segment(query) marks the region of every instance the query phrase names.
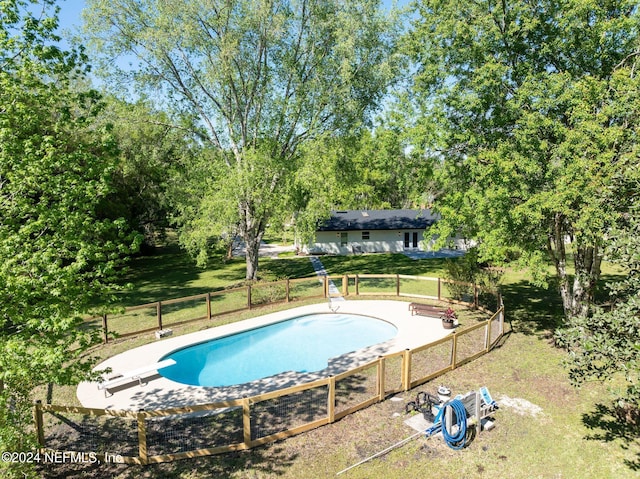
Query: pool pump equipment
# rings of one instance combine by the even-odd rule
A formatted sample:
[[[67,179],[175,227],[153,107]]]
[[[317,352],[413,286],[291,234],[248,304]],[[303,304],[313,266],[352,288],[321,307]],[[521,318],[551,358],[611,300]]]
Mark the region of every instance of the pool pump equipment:
[[[462,449],[467,445],[470,429],[475,426],[477,435],[482,430],[486,418],[493,412],[498,409],[498,405],[492,398],[487,388],[483,387],[476,391],[472,391],[464,395],[458,395],[450,400],[451,390],[443,386],[439,386],[437,397],[425,392],[419,392],[414,400],[407,403],[405,407],[405,413],[416,411],[422,414],[426,420],[434,423],[422,432],[422,430],[387,448],[337,473],[339,475],[364,463],[381,456],[399,447],[424,434],[428,438],[436,434],[441,433],[447,445],[454,450]],[[487,431],[490,427],[484,426]],[[444,396],[447,400],[441,400]]]
[[[482,430],[483,419],[499,408],[497,404],[492,398],[487,388],[483,387],[478,391],[472,391],[463,396],[458,394],[454,399],[443,402],[436,407],[437,411],[432,426],[426,429],[425,435],[429,437],[438,433],[442,433],[443,438],[448,446],[455,450],[463,449],[468,441],[467,434],[470,430],[469,426],[475,425],[477,434]]]

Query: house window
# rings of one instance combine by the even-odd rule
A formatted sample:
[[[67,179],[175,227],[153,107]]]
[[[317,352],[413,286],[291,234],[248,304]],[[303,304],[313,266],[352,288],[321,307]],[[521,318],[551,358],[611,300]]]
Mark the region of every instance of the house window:
[[[368,231],[363,231],[362,234],[362,240],[369,240],[370,238],[370,232]]]
[[[348,244],[348,233],[346,232],[341,232],[340,235],[340,245],[343,246],[347,246]]]

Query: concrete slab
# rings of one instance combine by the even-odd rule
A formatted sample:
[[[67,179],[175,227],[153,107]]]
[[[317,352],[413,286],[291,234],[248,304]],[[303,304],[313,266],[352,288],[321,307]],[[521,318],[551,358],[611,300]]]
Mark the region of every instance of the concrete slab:
[[[447,258],[452,258],[462,256],[466,253],[460,250],[446,249],[442,249],[437,251],[410,250],[403,251],[403,254],[411,259],[415,260],[424,259]]]
[[[320,371],[311,373],[288,372],[249,383],[226,387],[209,387],[191,386],[175,382],[157,374],[144,378],[142,385],[132,382],[112,391],[113,395],[105,397],[104,391],[98,389],[98,382],[84,382],[77,387],[77,395],[83,407],[124,410],[161,409],[208,403],[254,395],[314,380],[342,372],[373,360],[379,356],[417,347],[435,341],[452,333],[452,330],[444,330],[439,319],[420,316],[412,316],[408,309],[408,302],[374,300],[370,301],[346,301],[331,305],[331,309],[341,313],[349,313],[369,316],[390,322],[398,328],[397,336],[389,341],[358,350],[330,360],[328,367]],[[178,349],[194,344],[297,317],[310,314],[331,312],[327,303],[299,307],[193,333],[161,339],[153,343],[138,347],[112,357],[97,365],[95,370],[111,369],[109,376],[123,373],[158,362],[162,357]]]
[[[417,431],[425,431],[434,424],[432,423],[434,422],[426,420],[422,414],[416,414],[404,421],[406,425]]]

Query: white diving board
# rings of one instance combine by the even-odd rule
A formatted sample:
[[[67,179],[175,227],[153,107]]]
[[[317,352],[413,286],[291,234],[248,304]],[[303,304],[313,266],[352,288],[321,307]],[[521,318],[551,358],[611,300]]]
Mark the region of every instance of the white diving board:
[[[97,389],[105,391],[105,395],[107,397],[108,389],[116,385],[137,381],[142,385],[142,377],[150,373],[156,372],[157,370],[171,366],[177,363],[174,359],[165,359],[165,360],[136,369],[114,377],[106,381],[100,382]]]

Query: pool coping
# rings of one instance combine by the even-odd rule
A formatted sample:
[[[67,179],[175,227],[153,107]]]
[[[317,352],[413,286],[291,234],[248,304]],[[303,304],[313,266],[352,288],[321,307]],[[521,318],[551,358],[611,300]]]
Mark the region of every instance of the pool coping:
[[[82,382],[77,389],[77,397],[83,406],[89,408],[138,411],[142,409],[153,410],[204,404],[252,396],[334,375],[374,360],[380,356],[418,347],[435,341],[451,334],[453,330],[445,330],[437,318],[411,315],[406,301],[379,300],[358,300],[341,302],[330,307],[338,313],[344,313],[364,315],[390,322],[399,330],[396,337],[388,341],[333,358],[328,367],[320,371],[310,373],[286,372],[249,383],[226,387],[213,387],[191,386],[176,382],[156,374],[145,377],[141,386],[137,380],[109,390],[114,394],[107,396],[103,390],[98,389],[98,382]],[[162,338],[153,343],[134,348],[107,359],[96,366],[93,370],[111,368],[112,372],[106,376],[125,373],[157,362],[172,351],[194,344],[279,322],[307,314],[332,312],[326,302],[289,309],[178,336]]]

